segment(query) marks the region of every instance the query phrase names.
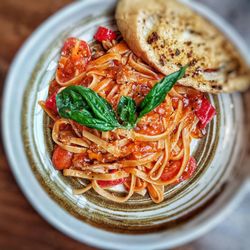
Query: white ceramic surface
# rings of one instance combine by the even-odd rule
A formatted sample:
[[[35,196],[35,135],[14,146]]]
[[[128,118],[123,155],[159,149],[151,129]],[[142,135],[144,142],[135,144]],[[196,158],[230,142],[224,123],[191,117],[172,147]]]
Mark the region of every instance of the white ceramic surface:
[[[61,231],[80,241],[103,248],[111,249],[155,249],[180,245],[197,237],[204,233],[222,220],[238,203],[244,196],[244,194],[247,190],[247,181],[242,181],[240,189],[239,186],[239,179],[231,183],[231,187],[226,190],[209,208],[209,209],[177,230],[163,231],[156,233],[137,235],[122,234],[114,233],[102,230],[85,223],[77,219],[63,209],[56,203],[52,200],[40,185],[34,175],[29,165],[24,149],[21,133],[21,127],[23,95],[34,68],[43,53],[51,43],[65,28],[78,21],[87,15],[97,11],[109,10],[115,6],[115,0],[102,1],[98,0],[84,1],[78,2],[68,6],[46,21],[28,40],[19,52],[14,61],[10,69],[6,82],[4,97],[4,105],[2,121],[3,123],[3,135],[5,146],[12,168],[14,174],[19,184],[26,196],[39,213],[52,224]],[[215,14],[200,4],[186,3],[193,7],[204,16],[211,20],[228,35],[241,51],[244,57],[247,53],[247,48],[242,40],[236,32]],[[101,8],[96,7],[102,4]],[[249,63],[249,58],[245,58]]]

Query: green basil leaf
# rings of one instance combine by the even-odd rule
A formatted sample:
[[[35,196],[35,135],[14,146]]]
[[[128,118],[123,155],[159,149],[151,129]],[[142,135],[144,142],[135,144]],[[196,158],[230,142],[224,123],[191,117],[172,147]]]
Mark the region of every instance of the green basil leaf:
[[[84,101],[87,105],[95,117],[108,123],[119,126],[119,124],[116,118],[114,111],[109,103],[90,88],[86,88],[82,86],[70,86],[63,90],[64,91],[69,91],[71,90],[81,95]]]
[[[92,116],[90,112],[90,108],[86,102],[84,100],[80,94],[68,89],[57,94],[56,99],[57,106],[60,116],[66,118],[70,118],[72,112],[75,111],[81,111],[85,113],[85,115]]]
[[[120,119],[123,123],[123,127],[124,126],[128,128],[132,128],[135,126],[136,118],[136,104],[134,100],[132,98],[128,97],[122,96],[119,101],[117,109],[117,113]]]
[[[138,107],[138,117],[137,119],[136,103],[132,98],[123,96],[118,103],[117,114],[122,124],[120,124],[112,107],[107,101],[92,90],[81,86],[69,86],[56,95],[56,103],[60,117],[71,119],[82,125],[102,131],[109,131],[118,128],[123,128],[130,129],[134,127],[138,119],[150,112],[164,101],[167,94],[178,80],[184,76],[187,66],[182,68],[178,71],[165,77],[152,88]]]
[[[75,111],[71,112],[71,114],[70,119],[75,121],[82,125],[83,125],[90,128],[96,129],[100,131],[108,131],[112,130],[116,128],[115,126],[108,123],[104,121],[97,119],[94,118],[90,116],[84,114],[84,112],[80,112]]]
[[[95,92],[91,89],[78,86],[81,87],[78,92],[82,95],[94,114],[95,114],[95,117],[99,119],[107,122],[116,126],[119,126],[119,124],[116,118],[115,112],[114,111],[112,107],[105,99],[100,96]]]
[[[115,114],[110,104],[104,99],[92,90],[81,86],[69,86],[56,95],[56,102],[59,114],[61,117],[71,119],[79,123],[88,127],[97,129],[103,131],[107,131],[115,129],[116,127],[120,127],[120,125],[116,118]]]
[[[162,103],[165,99],[167,94],[178,80],[182,78],[184,76],[187,66],[185,66],[180,69],[180,70],[169,75],[164,78],[159,82],[154,85],[154,86],[146,96],[141,103],[138,110],[139,110],[139,114],[138,118],[140,118],[150,112]]]

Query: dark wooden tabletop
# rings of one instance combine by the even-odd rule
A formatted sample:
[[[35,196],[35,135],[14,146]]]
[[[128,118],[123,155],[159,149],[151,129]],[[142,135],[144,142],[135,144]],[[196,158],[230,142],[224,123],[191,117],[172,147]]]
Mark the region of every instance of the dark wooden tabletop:
[[[9,250],[34,249],[38,250],[51,249],[84,249],[89,250],[94,248],[84,245],[64,235],[52,227],[42,218],[38,214],[31,206],[21,192],[14,179],[5,155],[2,143],[0,145],[0,236],[0,250]],[[44,0],[40,1],[32,0],[0,0],[0,32],[1,36],[0,49],[0,89],[2,98],[3,83],[10,64],[15,54],[25,40],[34,30],[42,22],[49,16],[65,5],[71,2],[70,0]]]
[[[21,192],[14,179],[7,161],[1,139],[0,148],[0,250],[26,250],[33,249],[37,250],[62,249],[75,249],[89,250],[93,248],[73,240],[59,232],[47,223],[31,206]],[[2,101],[2,92],[5,78],[10,64],[15,54],[27,37],[33,32],[35,28],[49,16],[65,5],[71,2],[71,0],[44,0],[40,1],[32,0],[0,0],[0,32],[1,36],[0,49],[0,92]],[[233,216],[230,217],[226,222],[206,236],[196,241],[178,249],[184,250],[203,249],[248,249],[246,248],[233,248],[238,246],[236,242],[238,238],[240,242],[244,241],[242,246],[247,246],[249,237],[234,238],[237,233],[243,235],[247,232],[246,228],[238,224],[240,220],[246,227],[250,225],[250,218],[249,214],[250,202],[250,195],[245,205],[240,207]],[[229,240],[226,248],[218,248],[220,239],[223,240],[223,235]],[[217,4],[217,0],[206,0],[208,2]],[[236,1],[226,0],[224,2],[236,3]],[[236,227],[236,233],[229,230]],[[249,30],[249,26],[245,24],[245,30]]]

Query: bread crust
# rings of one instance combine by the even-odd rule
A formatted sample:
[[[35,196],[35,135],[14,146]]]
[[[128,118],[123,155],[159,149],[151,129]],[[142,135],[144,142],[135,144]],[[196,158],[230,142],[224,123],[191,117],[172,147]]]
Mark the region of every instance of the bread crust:
[[[190,65],[184,78],[178,82],[183,85],[190,86],[203,92],[216,93],[242,91],[246,90],[250,84],[250,74],[248,66],[232,43],[210,22],[183,4],[175,0],[120,0],[117,6],[116,13],[116,17],[118,28],[131,49],[136,55],[160,72],[166,75],[175,71],[181,66],[188,64]]]

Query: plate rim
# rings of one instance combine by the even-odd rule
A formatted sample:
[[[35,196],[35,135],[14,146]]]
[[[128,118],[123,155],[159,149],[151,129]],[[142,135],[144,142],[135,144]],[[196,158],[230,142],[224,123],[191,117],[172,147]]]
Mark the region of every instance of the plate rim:
[[[90,1],[85,0],[85,1],[74,2],[57,11],[38,27],[29,37],[21,47],[15,57],[10,67],[4,83],[2,113],[2,132],[3,144],[9,164],[16,181],[27,199],[35,209],[43,218],[60,231],[79,241],[98,247],[103,247],[104,242],[99,239],[84,236],[81,238],[77,237],[75,233],[57,220],[42,207],[39,199],[35,199],[35,196],[31,194],[29,189],[23,183],[22,177],[18,176],[18,168],[15,157],[11,152],[12,144],[11,146],[9,134],[5,132],[8,131],[9,120],[4,117],[8,117],[7,110],[3,108],[7,106],[8,100],[11,93],[9,87],[14,78],[15,72],[17,72],[26,53],[33,42],[35,40],[45,33],[47,29],[55,23],[64,18],[64,16],[76,12],[81,5],[87,5]],[[232,211],[243,198],[246,190],[245,186],[246,182],[244,182],[237,192],[225,206],[227,206],[214,215],[212,220],[208,222],[204,222],[198,225],[191,233],[172,240],[172,242],[166,242],[162,241],[161,244],[150,245],[148,249],[163,247],[173,247],[187,242],[203,234],[216,225],[228,214]],[[205,5],[197,3],[193,1],[188,2],[183,0],[185,4],[190,5],[195,4],[206,10],[206,12],[212,14],[213,18],[225,25],[222,31],[225,31],[225,27],[231,33],[237,36],[237,44],[241,49],[242,51],[246,51],[247,47],[240,35],[228,24],[215,13],[205,6]],[[109,246],[106,241],[104,246],[114,249],[125,249],[125,245],[118,246],[117,243],[110,242]],[[136,249],[146,249],[145,246],[140,245],[136,245]],[[100,0],[92,0],[91,3],[100,2]],[[41,191],[46,195],[48,194],[45,193],[40,186]],[[47,198],[54,202],[49,196]],[[246,55],[244,58],[247,60]],[[236,43],[236,40],[232,42]],[[95,230],[99,230],[96,227]]]

